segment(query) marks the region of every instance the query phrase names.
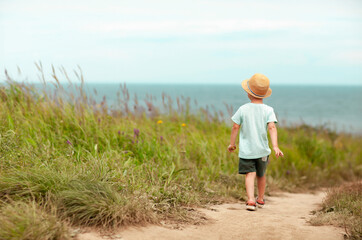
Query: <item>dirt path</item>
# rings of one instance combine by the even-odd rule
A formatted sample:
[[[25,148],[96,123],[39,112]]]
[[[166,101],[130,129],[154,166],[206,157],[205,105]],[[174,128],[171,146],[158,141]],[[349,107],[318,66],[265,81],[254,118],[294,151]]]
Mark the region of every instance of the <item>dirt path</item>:
[[[296,240],[314,239],[319,240],[339,240],[343,239],[343,230],[330,226],[311,226],[306,221],[311,217],[310,212],[316,209],[324,196],[324,193],[312,194],[291,194],[287,193],[277,197],[268,197],[265,207],[255,212],[246,211],[244,205],[239,203],[212,206],[212,210],[200,209],[201,212],[205,213],[210,222],[204,225],[194,226],[186,226],[182,229],[172,229],[159,226],[137,227],[131,227],[118,233],[112,237],[101,237],[98,233],[91,232],[80,234],[77,239],[81,240],[119,239],[126,240],[181,240],[190,239],[224,240],[235,239],[256,240],[260,239],[281,240],[287,239]]]

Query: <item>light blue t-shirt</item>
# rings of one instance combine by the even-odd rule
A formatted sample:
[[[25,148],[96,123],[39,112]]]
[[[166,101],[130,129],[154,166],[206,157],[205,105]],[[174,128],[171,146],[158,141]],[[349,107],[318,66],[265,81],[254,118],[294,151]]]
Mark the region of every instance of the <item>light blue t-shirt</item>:
[[[272,122],[278,123],[273,109],[274,108],[264,104],[260,104],[248,103],[241,106],[237,111],[231,118],[236,124],[241,125],[239,143],[239,157],[242,158],[249,159],[260,158],[269,155],[271,151],[268,144],[267,129],[267,123]]]

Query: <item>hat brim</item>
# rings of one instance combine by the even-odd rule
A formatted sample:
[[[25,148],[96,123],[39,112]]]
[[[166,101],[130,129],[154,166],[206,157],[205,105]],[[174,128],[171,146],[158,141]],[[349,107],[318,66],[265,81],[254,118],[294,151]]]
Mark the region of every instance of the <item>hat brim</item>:
[[[251,79],[247,79],[243,81],[242,81],[241,85],[244,90],[251,95],[256,98],[265,98],[269,97],[272,93],[272,92],[271,88],[269,88],[266,94],[262,97],[256,95],[249,90],[248,85],[248,81]]]

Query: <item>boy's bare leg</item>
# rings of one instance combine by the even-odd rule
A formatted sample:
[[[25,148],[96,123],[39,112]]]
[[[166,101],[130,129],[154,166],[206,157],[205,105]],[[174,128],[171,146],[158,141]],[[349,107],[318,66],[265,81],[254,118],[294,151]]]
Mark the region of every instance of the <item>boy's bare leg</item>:
[[[266,183],[266,179],[265,175],[262,177],[257,177],[258,193],[258,198],[259,200],[263,200],[264,198]]]
[[[252,201],[255,202],[254,189],[254,185],[256,174],[256,172],[250,172],[246,174],[245,178],[245,182],[247,195],[248,201]]]

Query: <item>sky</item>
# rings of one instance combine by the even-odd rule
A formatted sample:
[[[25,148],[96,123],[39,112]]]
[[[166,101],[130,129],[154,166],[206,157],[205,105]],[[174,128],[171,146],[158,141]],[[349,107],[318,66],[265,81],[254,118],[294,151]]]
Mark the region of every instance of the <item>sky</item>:
[[[362,0],[306,0],[302,1],[286,0],[255,0],[251,1],[235,0],[97,0],[0,0],[0,82],[6,78],[3,70],[7,69],[10,75],[17,80],[38,81],[36,62],[42,62],[46,78],[50,78],[52,64],[58,72],[59,67],[64,67],[73,80],[73,70],[81,66],[86,82],[119,83],[175,83],[232,84],[250,77],[255,73],[264,73],[275,84],[362,85]]]

